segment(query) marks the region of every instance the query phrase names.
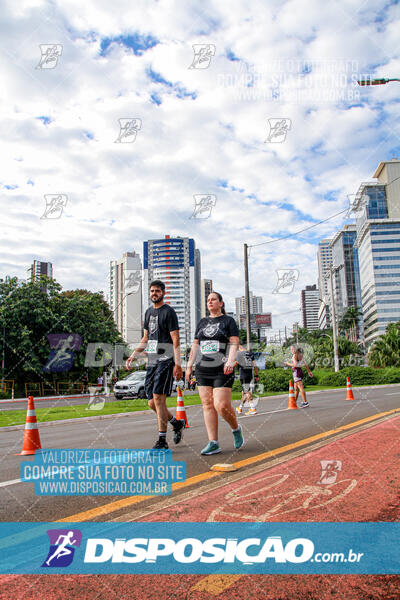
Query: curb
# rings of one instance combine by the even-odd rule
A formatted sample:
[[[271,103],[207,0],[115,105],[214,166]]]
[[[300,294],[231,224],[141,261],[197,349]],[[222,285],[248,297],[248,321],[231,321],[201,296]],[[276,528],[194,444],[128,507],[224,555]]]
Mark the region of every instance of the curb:
[[[139,414],[148,414],[150,409],[140,411],[133,411],[126,413],[115,413],[106,415],[102,415],[83,417],[79,417],[71,419],[62,419],[54,421],[38,422],[40,428],[45,427],[67,423],[88,422],[95,420],[101,420],[119,417],[127,417]],[[386,384],[382,385],[352,387],[353,390],[374,389],[385,387],[400,387],[400,384]],[[346,391],[346,387],[341,387],[339,388],[333,388],[326,390],[307,391],[307,395],[311,395],[321,393],[327,393],[335,391]],[[0,432],[5,431],[25,430],[25,424],[20,424],[20,425],[0,427]],[[267,400],[285,397],[286,392],[278,395],[261,397],[260,400]],[[193,405],[185,405],[185,409],[197,406],[201,406],[201,404],[197,404]]]

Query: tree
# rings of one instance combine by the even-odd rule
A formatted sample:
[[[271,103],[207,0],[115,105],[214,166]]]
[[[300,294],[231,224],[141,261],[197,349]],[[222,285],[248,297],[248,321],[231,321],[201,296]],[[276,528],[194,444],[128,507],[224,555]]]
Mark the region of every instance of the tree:
[[[86,290],[74,290],[63,292],[61,286],[54,279],[43,278],[39,281],[22,282],[15,278],[0,281],[0,332],[5,331],[5,345],[0,335],[0,356],[2,356],[4,346],[5,368],[2,377],[15,380],[21,383],[26,381],[45,382],[51,386],[55,378],[52,374],[42,371],[50,355],[49,334],[79,334],[83,340],[79,351],[75,352],[74,364],[69,376],[80,376],[83,370],[87,344],[90,342],[119,343],[123,341],[117,329],[110,310],[101,293],[93,293]],[[65,378],[65,373],[61,375]]]
[[[400,367],[400,319],[398,322],[389,324],[385,334],[378,338],[368,352],[368,365],[375,367],[388,367],[393,366]]]
[[[239,329],[239,342],[242,346],[243,345],[247,344],[247,333],[245,329]],[[257,343],[258,341],[257,335],[254,333],[252,331],[250,337],[251,343]]]
[[[356,343],[358,335],[357,334],[358,324],[362,315],[362,311],[358,306],[347,308],[342,317],[339,321],[339,331],[344,334],[346,338]]]

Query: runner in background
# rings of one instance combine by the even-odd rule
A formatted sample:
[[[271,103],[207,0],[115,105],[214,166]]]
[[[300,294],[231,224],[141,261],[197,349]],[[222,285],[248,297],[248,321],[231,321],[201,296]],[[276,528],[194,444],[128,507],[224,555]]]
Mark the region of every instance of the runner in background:
[[[166,440],[167,426],[168,421],[172,426],[174,431],[174,441],[177,445],[182,439],[186,421],[176,419],[168,410],[166,404],[166,398],[171,395],[174,376],[178,382],[182,377],[182,370],[180,360],[180,344],[178,318],[174,309],[164,302],[165,284],[159,280],[155,280],[150,285],[150,296],[153,306],[147,309],[144,320],[144,334],[138,346],[125,363],[128,371],[136,357],[146,351],[148,359],[148,363],[146,372],[145,387],[149,407],[157,414],[159,437],[153,448],[159,450],[168,449],[168,444]]]
[[[300,391],[303,401],[300,408],[304,408],[310,406],[306,398],[306,394],[303,382],[304,374],[302,367],[305,367],[310,378],[314,376],[313,375],[304,359],[303,354],[303,350],[300,348],[295,349],[295,347],[291,345],[291,349],[293,357],[291,362],[285,362],[285,366],[286,365],[292,368],[294,384],[295,395],[295,399],[296,403]]]
[[[236,409],[240,415],[243,411],[243,406],[247,401],[250,409],[244,414],[249,415],[253,415],[257,413],[253,403],[252,394],[252,388],[254,387],[253,380],[257,383],[259,378],[258,375],[258,368],[254,358],[254,354],[250,351],[246,350],[243,346],[239,346],[239,351],[237,355],[237,364],[239,365],[240,375],[240,380],[242,387],[242,399],[239,405]],[[253,368],[254,370],[254,379],[253,376]]]
[[[231,392],[234,379],[234,369],[239,341],[237,325],[233,318],[225,314],[224,303],[221,295],[215,291],[208,295],[207,304],[210,316],[200,320],[196,329],[195,336],[186,370],[186,379],[190,382],[193,365],[196,361],[196,376],[199,393],[203,407],[204,419],[209,441],[200,453],[204,455],[210,455],[222,452],[218,440],[218,416],[222,417],[231,427],[234,439],[234,448],[238,450],[243,446],[244,440],[241,427],[238,423],[231,401]]]

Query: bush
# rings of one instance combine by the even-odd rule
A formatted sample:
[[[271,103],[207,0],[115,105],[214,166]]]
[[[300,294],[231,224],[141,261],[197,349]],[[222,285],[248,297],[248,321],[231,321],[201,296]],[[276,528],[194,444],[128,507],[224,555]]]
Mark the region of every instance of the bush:
[[[387,384],[400,383],[400,368],[394,367],[386,367],[388,368],[381,369],[377,372],[378,378],[377,384]]]
[[[327,386],[346,386],[346,376],[343,371],[336,372],[326,373],[321,376],[319,380],[320,385]]]
[[[289,382],[292,377],[292,371],[289,369],[278,368],[276,369],[270,369],[263,371],[259,371],[260,379],[260,383],[264,385],[265,392],[276,391],[287,391],[289,387]]]
[[[239,379],[237,379],[236,381],[235,379],[232,389],[233,392],[240,392],[242,391],[242,387]]]

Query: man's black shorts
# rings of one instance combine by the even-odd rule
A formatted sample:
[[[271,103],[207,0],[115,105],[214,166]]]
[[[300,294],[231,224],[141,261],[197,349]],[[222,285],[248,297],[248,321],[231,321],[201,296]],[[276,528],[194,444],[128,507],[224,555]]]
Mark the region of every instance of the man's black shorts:
[[[164,361],[158,361],[155,365],[151,365],[147,368],[145,382],[145,390],[148,400],[152,399],[154,394],[157,394],[170,396],[172,391],[173,377],[173,370],[174,364],[172,360],[166,360]]]
[[[222,371],[214,374],[210,374],[210,372],[201,373],[197,367],[196,372],[197,386],[206,386],[214,388],[232,388],[234,381],[234,374],[225,375]]]

